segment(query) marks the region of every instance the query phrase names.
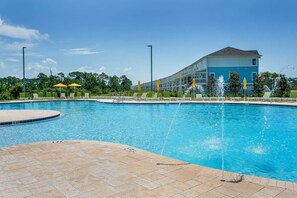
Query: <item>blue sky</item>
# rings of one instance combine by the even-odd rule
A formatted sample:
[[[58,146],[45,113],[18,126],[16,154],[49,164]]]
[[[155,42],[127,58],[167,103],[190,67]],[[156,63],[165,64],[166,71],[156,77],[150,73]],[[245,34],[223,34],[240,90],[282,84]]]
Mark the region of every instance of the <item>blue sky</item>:
[[[22,77],[22,46],[27,46],[26,55],[27,77],[35,77],[40,71],[48,75],[50,67],[54,74],[61,72],[68,73],[72,71],[104,72],[110,75],[127,75],[136,84],[138,79],[142,82],[150,81],[150,52],[147,44],[153,45],[153,51],[154,79],[165,77],[189,65],[205,55],[223,48],[229,46],[245,50],[257,50],[263,55],[260,61],[260,71],[282,72],[288,75],[297,77],[297,14],[297,1],[258,0],[210,0],[204,1],[194,0],[53,0],[0,0],[0,77],[12,75],[13,76]]]

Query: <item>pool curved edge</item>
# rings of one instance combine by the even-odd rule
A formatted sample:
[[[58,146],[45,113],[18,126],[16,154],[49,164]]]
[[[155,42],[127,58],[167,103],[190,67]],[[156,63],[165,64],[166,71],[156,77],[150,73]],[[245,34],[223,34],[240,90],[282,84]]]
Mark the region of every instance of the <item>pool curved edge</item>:
[[[149,176],[161,178],[166,178],[173,181],[172,183],[164,184],[174,188],[176,183],[182,183],[185,185],[194,185],[190,188],[195,188],[195,186],[204,185],[211,186],[213,190],[223,187],[233,191],[233,193],[238,193],[251,196],[255,195],[261,190],[269,190],[279,191],[279,196],[290,197],[286,195],[297,196],[297,183],[276,180],[253,176],[244,175],[241,181],[236,181],[239,175],[235,173],[229,172],[224,173],[224,182],[222,179],[220,170],[215,169],[194,164],[188,164],[182,161],[163,156],[123,144],[97,141],[79,140],[73,140],[59,141],[54,141],[38,142],[27,144],[23,144],[0,148],[0,157],[4,158],[0,172],[3,177],[8,175],[12,166],[19,164],[18,160],[22,160],[23,168],[21,172],[24,174],[32,169],[38,169],[42,170],[44,164],[48,165],[52,163],[54,168],[57,163],[71,163],[75,170],[81,170],[87,168],[88,172],[100,172],[100,167],[91,165],[93,161],[88,159],[94,159],[101,163],[107,160],[111,167],[122,167],[123,169],[115,169],[112,175],[120,174],[124,171],[127,178],[132,175],[141,178],[148,175],[148,180],[153,179]],[[16,182],[19,178],[15,180],[11,179],[9,184]],[[65,168],[64,172],[67,172],[67,166],[58,166]],[[12,157],[14,158],[14,162],[8,161]],[[67,176],[61,179],[67,180]],[[10,156],[10,158],[5,158],[5,156]],[[35,162],[34,166],[30,165]],[[34,162],[30,161],[34,158]],[[27,185],[30,189],[30,184]],[[32,188],[35,186],[32,183]],[[187,188],[182,191],[187,191]],[[125,170],[126,167],[129,171]]]
[[[48,110],[0,110],[0,125],[10,125],[26,123],[39,121],[46,120],[58,117],[62,114],[58,111]]]

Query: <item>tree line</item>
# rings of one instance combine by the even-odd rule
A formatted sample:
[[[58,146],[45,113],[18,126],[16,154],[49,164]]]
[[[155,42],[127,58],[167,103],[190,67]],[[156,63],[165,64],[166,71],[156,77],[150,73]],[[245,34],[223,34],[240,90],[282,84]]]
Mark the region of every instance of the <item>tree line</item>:
[[[102,74],[74,71],[66,75],[63,73],[59,73],[56,75],[47,75],[43,73],[39,73],[36,78],[29,78],[25,79],[26,91],[27,94],[31,95],[38,92],[47,92],[58,91],[54,86],[55,84],[62,83],[66,85],[73,83],[81,84],[81,87],[77,89],[83,92],[89,92],[95,95],[100,95],[109,93],[114,92],[118,92],[131,91],[132,82],[127,76],[123,75],[119,77],[115,75],[109,76],[103,72]],[[20,93],[23,92],[23,80],[16,77],[9,76],[9,77],[0,78],[0,100],[5,100],[14,99],[18,98]],[[65,91],[65,89],[62,90]]]
[[[26,79],[26,93],[31,96],[33,93],[42,92],[49,92],[58,91],[58,89],[53,87],[56,84],[61,83],[68,85],[72,83],[76,83],[82,86],[76,90],[83,92],[89,92],[93,95],[98,95],[111,94],[119,92],[127,92],[131,91],[132,81],[124,75],[119,77],[115,75],[113,76],[109,76],[104,73],[99,74],[75,71],[66,75],[63,73],[59,73],[56,75],[47,75],[43,73],[39,73],[36,78]],[[265,91],[269,91],[273,90],[273,96],[278,97],[288,97],[290,93],[290,90],[297,90],[297,78],[286,78],[285,75],[280,75],[276,73],[264,72],[254,78],[251,92],[247,95],[261,97]],[[8,77],[0,78],[0,100],[4,100],[17,99],[24,88],[22,79],[10,76]],[[242,90],[242,82],[239,81],[239,75],[232,71],[228,80],[228,85],[225,87],[226,93],[234,96],[243,95],[239,92]],[[209,76],[208,81],[205,87],[207,95],[212,96],[216,96],[216,80],[213,76]],[[62,92],[71,90],[67,89],[62,89]]]

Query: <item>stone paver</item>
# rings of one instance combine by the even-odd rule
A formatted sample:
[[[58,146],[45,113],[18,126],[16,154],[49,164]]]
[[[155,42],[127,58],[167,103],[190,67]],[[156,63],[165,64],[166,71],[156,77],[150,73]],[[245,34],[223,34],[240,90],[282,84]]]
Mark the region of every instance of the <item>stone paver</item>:
[[[36,121],[41,120],[47,119],[59,116],[60,114],[60,112],[59,111],[47,110],[0,110],[0,125],[9,124],[15,124],[19,123]]]
[[[225,182],[221,181],[220,171],[214,169],[186,163],[127,146],[118,144],[92,141],[60,141],[58,142],[49,142],[35,143],[24,145],[18,145],[5,148],[0,151],[0,198],[15,197],[71,197],[75,198],[84,197],[176,197],[239,197],[287,197],[285,198],[297,197],[296,183],[284,182],[251,176],[245,176],[241,182],[237,183],[229,182],[238,176],[234,173],[225,172]]]

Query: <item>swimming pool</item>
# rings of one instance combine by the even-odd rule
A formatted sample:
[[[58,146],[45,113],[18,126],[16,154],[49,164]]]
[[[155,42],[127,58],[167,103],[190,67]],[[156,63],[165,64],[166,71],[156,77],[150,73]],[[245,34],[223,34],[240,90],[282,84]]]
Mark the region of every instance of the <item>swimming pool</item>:
[[[181,104],[174,121],[164,151],[164,155],[185,161],[219,169],[221,168],[221,154],[222,144],[221,140],[222,124],[224,122],[225,144],[225,170],[240,173],[297,182],[297,108],[293,107],[270,106],[264,105],[247,105],[225,104],[222,108],[221,104]],[[93,140],[113,142],[125,144],[160,154],[172,119],[179,104],[107,104],[90,101],[56,101],[52,102],[18,103],[14,104],[1,104],[0,109],[47,109],[60,111],[64,116],[50,120],[27,124],[0,126],[0,147],[26,143],[53,140]]]

